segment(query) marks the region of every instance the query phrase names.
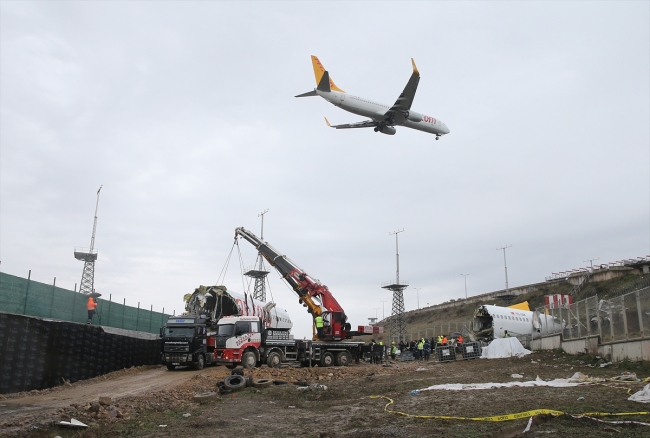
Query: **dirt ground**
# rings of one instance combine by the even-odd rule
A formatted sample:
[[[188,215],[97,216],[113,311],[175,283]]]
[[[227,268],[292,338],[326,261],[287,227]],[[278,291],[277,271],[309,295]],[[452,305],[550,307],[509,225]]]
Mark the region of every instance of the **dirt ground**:
[[[451,416],[468,418],[505,415],[537,409],[550,409],[576,415],[589,412],[638,413],[630,416],[602,417],[606,421],[632,421],[650,423],[650,405],[627,401],[628,395],[643,388],[644,383],[595,384],[566,388],[508,388],[460,391],[429,390],[411,393],[435,384],[505,382],[541,379],[570,378],[576,371],[595,378],[612,378],[626,372],[635,372],[641,381],[650,375],[649,364],[623,363],[600,367],[597,358],[546,352],[532,354],[523,358],[457,361],[452,363],[424,362],[394,362],[387,365],[355,364],[347,367],[270,369],[265,366],[245,372],[247,376],[324,385],[327,389],[301,389],[293,383],[262,388],[249,387],[227,395],[217,395],[201,404],[193,400],[195,395],[218,390],[216,384],[232,373],[224,367],[209,367],[200,371],[179,369],[173,372],[157,366],[133,368],[47,390],[0,396],[0,436],[59,437],[243,437],[429,437],[503,437],[534,436],[597,437],[606,436],[629,437],[650,437],[650,426],[598,422],[592,419],[544,415],[536,416],[529,431],[522,435],[530,417],[501,422],[422,418],[416,416]],[[88,429],[74,430],[61,427],[54,423],[72,418],[89,425]],[[98,402],[101,396],[112,398],[105,406]],[[389,397],[394,402],[384,410],[390,400],[371,396]],[[524,378],[513,378],[511,374],[521,374]]]

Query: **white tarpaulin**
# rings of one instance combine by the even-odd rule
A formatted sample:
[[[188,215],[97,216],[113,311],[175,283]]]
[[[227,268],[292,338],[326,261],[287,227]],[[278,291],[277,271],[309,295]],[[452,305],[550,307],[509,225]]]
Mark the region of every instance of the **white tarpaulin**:
[[[628,398],[628,400],[633,401],[644,403],[650,403],[650,384],[648,384],[640,391],[639,391]]]
[[[525,349],[517,338],[513,337],[509,337],[507,338],[498,338],[493,340],[488,346],[483,348],[481,358],[494,359],[499,358],[518,357],[522,357],[531,353],[531,351]]]
[[[538,377],[533,381],[525,381],[523,382],[517,381],[501,383],[485,383],[463,384],[446,384],[434,385],[420,390],[418,391],[433,390],[453,390],[457,391],[464,390],[493,389],[497,388],[518,387],[537,387],[541,386],[554,387],[571,387],[589,384],[589,381],[584,381],[583,377],[580,373],[576,373],[572,378],[566,379],[556,379],[549,381],[544,381]]]

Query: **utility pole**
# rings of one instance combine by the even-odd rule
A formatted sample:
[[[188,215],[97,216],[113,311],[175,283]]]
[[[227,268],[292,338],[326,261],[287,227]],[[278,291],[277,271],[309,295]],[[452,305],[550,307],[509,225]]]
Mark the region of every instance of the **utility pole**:
[[[507,269],[506,254],[505,250],[508,248],[512,247],[512,244],[499,248],[496,249],[499,250],[503,250],[504,257],[505,275],[505,280],[506,294],[509,294],[508,276]]]
[[[583,260],[583,262],[587,262],[588,261],[591,263],[590,271],[593,272],[593,261],[595,260],[599,260],[599,257],[594,258],[588,259],[587,260]]]
[[[461,274],[459,275],[464,276],[465,282],[465,296],[466,300],[468,299],[467,292],[467,288],[466,277],[470,275],[468,274]]]

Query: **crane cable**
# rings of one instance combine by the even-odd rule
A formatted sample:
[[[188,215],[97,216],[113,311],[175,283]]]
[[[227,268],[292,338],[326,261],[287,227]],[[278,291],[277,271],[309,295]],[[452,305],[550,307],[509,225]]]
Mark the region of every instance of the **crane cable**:
[[[219,275],[215,284],[219,285],[221,281],[225,280],[225,276],[227,271],[234,247],[237,243],[237,242],[236,238],[235,241],[232,246],[225,263]]]

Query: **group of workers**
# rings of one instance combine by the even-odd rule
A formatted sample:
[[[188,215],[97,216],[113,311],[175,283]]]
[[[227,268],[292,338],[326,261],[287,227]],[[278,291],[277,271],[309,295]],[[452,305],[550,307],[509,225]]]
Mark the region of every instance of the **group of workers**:
[[[400,340],[399,345],[392,341],[389,348],[384,348],[383,341],[376,342],[374,339],[368,344],[367,350],[372,363],[380,363],[389,355],[392,360],[396,359],[398,349],[400,352],[411,351],[415,360],[429,360],[432,352],[437,347],[451,345],[459,345],[463,343],[463,339],[462,334],[456,334],[452,336],[441,335],[435,338],[428,339],[422,338],[418,341],[405,342]]]

